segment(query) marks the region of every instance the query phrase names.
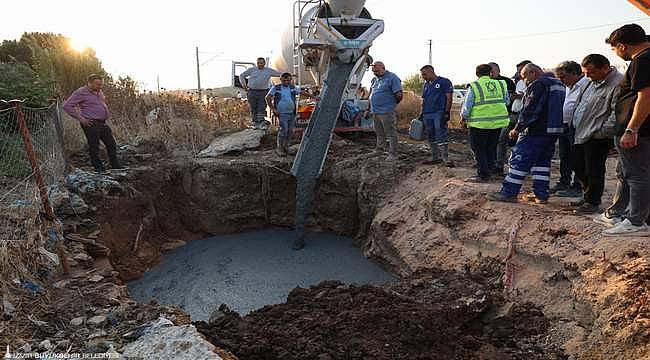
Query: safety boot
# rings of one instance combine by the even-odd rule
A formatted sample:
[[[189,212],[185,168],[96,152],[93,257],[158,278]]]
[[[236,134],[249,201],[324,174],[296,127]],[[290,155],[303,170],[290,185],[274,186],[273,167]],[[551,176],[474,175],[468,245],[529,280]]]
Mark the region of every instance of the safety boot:
[[[287,152],[285,151],[284,142],[284,141],[286,141],[279,136],[277,138],[276,149],[276,153],[281,157],[285,157],[287,156]]]
[[[285,154],[285,156],[290,154],[289,147],[290,139],[288,138],[282,140],[282,147],[283,151]]]
[[[439,147],[435,144],[430,144],[431,157],[430,159],[423,162],[426,165],[434,165],[439,164],[443,162],[441,158],[440,157],[440,151]]]
[[[398,159],[397,152],[397,141],[389,141],[389,154],[387,158],[388,161],[393,161]]]
[[[438,145],[441,156],[442,162],[448,167],[455,167],[455,164],[450,160],[449,159],[448,144],[440,144],[442,145]]]

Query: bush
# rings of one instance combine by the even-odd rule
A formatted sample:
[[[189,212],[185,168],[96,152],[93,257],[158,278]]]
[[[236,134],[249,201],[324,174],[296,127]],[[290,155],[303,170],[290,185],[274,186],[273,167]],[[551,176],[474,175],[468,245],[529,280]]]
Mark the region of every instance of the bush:
[[[43,83],[35,71],[30,68],[26,63],[0,63],[0,99],[8,100],[15,99],[21,100],[26,99],[25,105],[33,107],[39,107],[47,105],[48,93],[48,89],[47,85]]]
[[[424,84],[424,80],[421,78],[420,74],[415,74],[408,76],[403,82],[403,89],[409,91],[411,91],[417,94],[421,95],[423,91]]]

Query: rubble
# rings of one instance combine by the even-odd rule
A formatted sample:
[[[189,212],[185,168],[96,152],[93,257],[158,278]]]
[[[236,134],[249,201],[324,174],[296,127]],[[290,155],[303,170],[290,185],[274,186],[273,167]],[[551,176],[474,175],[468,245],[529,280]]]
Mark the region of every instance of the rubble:
[[[262,139],[266,133],[264,130],[250,129],[247,129],[218,137],[205,149],[200,152],[196,157],[203,158],[215,157],[233,152],[238,152],[251,149],[255,149],[259,147]]]
[[[70,321],[70,326],[74,327],[78,327],[82,325],[86,322],[86,318],[84,317],[76,317]]]
[[[164,318],[160,318],[147,329],[141,337],[132,343],[128,344],[123,350],[122,355],[126,357],[138,358],[175,359],[181,360],[208,359],[213,359],[218,360],[222,359],[216,352],[215,346],[206,341],[197,331],[193,325],[174,326],[172,322]]]
[[[66,184],[73,192],[83,196],[96,196],[101,197],[109,195],[115,195],[123,192],[123,189],[120,183],[114,178],[107,175],[88,172],[79,169],[75,169],[66,176]]]
[[[87,214],[89,210],[88,206],[80,196],[74,193],[70,193],[68,190],[57,185],[48,187],[48,196],[56,213],[60,216],[83,216]]]
[[[88,319],[86,323],[91,326],[100,326],[106,322],[107,318],[106,316],[100,315],[96,315],[98,316],[94,316],[89,319]]]

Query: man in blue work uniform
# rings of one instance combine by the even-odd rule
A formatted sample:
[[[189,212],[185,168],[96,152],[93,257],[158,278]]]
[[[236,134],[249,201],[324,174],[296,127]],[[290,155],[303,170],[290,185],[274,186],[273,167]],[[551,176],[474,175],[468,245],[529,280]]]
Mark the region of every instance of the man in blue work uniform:
[[[302,91],[297,87],[292,84],[292,75],[284,72],[281,76],[281,84],[271,87],[266,97],[266,102],[274,115],[278,117],[280,127],[278,131],[276,153],[283,157],[287,157],[289,142],[294,128],[296,113],[296,98],[300,93],[309,97],[314,97],[306,91]]]
[[[384,153],[387,138],[389,143],[389,153],[388,160],[395,160],[397,157],[397,146],[398,140],[396,128],[396,115],[395,110],[397,106],[402,100],[403,96],[401,81],[395,74],[385,69],[385,65],[381,62],[376,62],[372,64],[372,71],[375,76],[372,80],[370,91],[370,104],[377,140],[375,153]]]
[[[495,201],[516,202],[517,198],[526,175],[530,172],[533,178],[533,187],[536,203],[546,203],[549,196],[550,170],[551,162],[554,151],[554,145],[557,137],[564,132],[563,117],[563,108],[566,90],[564,85],[559,80],[545,75],[540,67],[532,63],[525,66],[521,71],[521,75],[525,80],[528,86],[524,96],[524,107],[520,113],[517,125],[510,133],[511,138],[519,138],[510,160],[510,169],[507,177],[505,178],[500,192],[488,195],[489,199]]]
[[[425,163],[433,165],[444,162],[447,166],[452,167],[453,163],[449,161],[448,150],[448,133],[447,129],[452,103],[453,85],[449,79],[436,75],[434,69],[431,65],[426,65],[420,69],[421,75],[425,81],[424,85],[421,119],[424,123],[428,134],[428,139],[431,150],[432,158]]]

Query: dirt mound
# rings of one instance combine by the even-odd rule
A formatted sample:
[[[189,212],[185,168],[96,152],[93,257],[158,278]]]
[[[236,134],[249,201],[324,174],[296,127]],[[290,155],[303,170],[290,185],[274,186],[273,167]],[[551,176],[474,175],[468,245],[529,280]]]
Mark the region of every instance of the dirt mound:
[[[483,278],[478,279],[452,272],[431,271],[417,274],[392,285],[382,287],[345,285],[336,281],[324,282],[308,289],[296,288],[290,293],[286,303],[267,307],[242,317],[223,306],[210,323],[196,322],[197,328],[214,344],[230,351],[242,359],[501,359],[564,359],[562,352],[547,345],[541,345],[550,324],[540,310],[529,304],[519,305],[506,303],[495,286],[486,283]]]

